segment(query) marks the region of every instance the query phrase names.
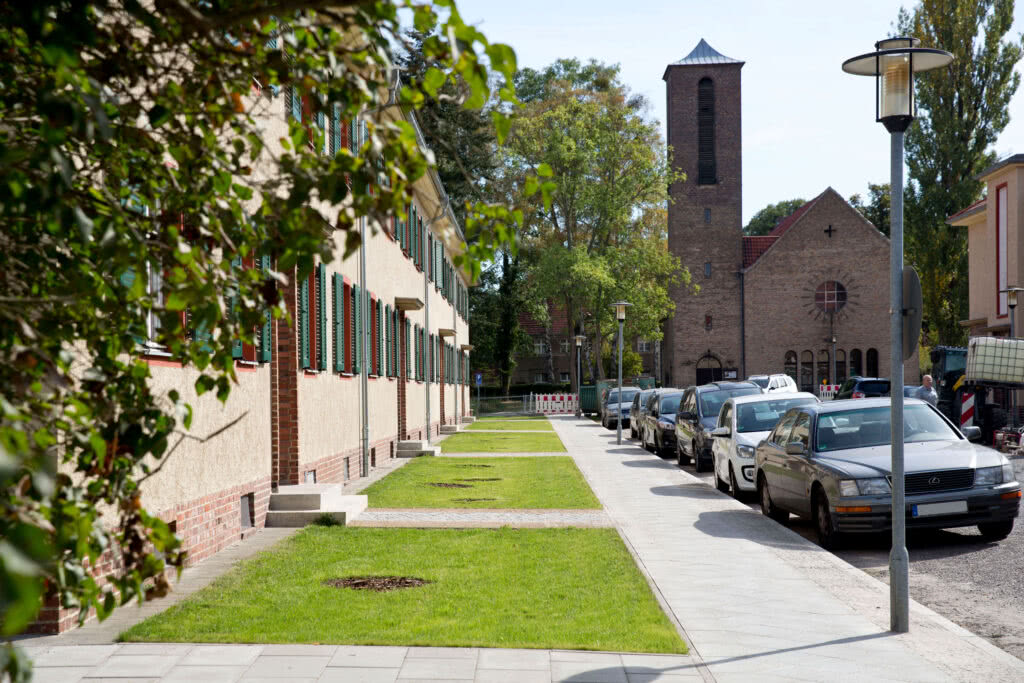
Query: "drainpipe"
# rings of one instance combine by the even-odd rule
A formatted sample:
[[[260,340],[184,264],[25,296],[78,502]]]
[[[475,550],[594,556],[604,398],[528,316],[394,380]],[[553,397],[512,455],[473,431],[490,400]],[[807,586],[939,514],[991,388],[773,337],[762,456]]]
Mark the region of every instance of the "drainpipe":
[[[430,337],[429,333],[430,325],[430,297],[428,272],[430,267],[424,261],[423,274],[424,314],[424,326],[428,340]],[[431,442],[431,396],[430,392],[431,386],[431,374],[428,370],[425,374],[426,378],[425,385],[426,411],[426,439],[428,447]],[[421,243],[421,251],[426,257],[427,247],[426,233],[431,229],[429,221],[420,237]],[[426,353],[429,358],[433,359],[433,349],[427,348]]]
[[[455,379],[454,390],[454,420],[453,424],[457,425],[460,423],[459,402],[460,387],[459,380],[461,368],[461,359],[459,354],[458,341],[458,314],[456,306],[452,306],[452,328],[457,333],[453,339],[453,354],[456,365]],[[458,284],[458,275],[456,270],[454,275]],[[457,285],[456,302],[458,299],[458,287]]]
[[[361,404],[362,411],[361,448],[361,476],[367,476],[369,472],[369,417],[368,394],[368,376],[369,370],[367,360],[369,356],[370,325],[367,324],[367,315],[369,307],[369,296],[367,286],[366,263],[366,217],[361,217],[360,222],[360,281],[361,285],[360,304],[361,320],[363,324],[363,330],[362,357],[360,366]]]
[[[740,366],[741,376],[737,379],[745,379],[747,376],[745,365],[745,355],[746,351],[745,344],[745,285],[744,272],[742,269],[738,272],[740,283],[740,317],[741,349]]]

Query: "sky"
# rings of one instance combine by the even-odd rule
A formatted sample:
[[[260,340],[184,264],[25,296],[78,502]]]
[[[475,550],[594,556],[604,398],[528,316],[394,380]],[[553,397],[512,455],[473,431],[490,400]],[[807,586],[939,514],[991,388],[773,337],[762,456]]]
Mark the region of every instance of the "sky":
[[[840,70],[844,59],[872,51],[875,41],[888,36],[903,3],[891,0],[860,0],[853,2],[790,0],[644,0],[629,2],[603,0],[457,0],[464,20],[480,28],[490,41],[507,43],[516,50],[519,67],[541,68],[564,56],[620,64],[623,83],[651,101],[649,116],[661,122],[664,137],[665,85],[661,78],[667,64],[685,57],[702,38],[723,55],[746,61],[742,71],[743,223],[767,204],[794,198],[811,199],[830,186],[847,198],[856,193],[866,195],[868,183],[889,181],[889,134],[874,119],[874,79],[848,75]],[[1024,84],[1010,103],[1011,120],[994,147],[1000,158],[1024,151]],[[1014,26],[1008,35],[1019,36],[1024,29],[1024,0],[1016,2]]]

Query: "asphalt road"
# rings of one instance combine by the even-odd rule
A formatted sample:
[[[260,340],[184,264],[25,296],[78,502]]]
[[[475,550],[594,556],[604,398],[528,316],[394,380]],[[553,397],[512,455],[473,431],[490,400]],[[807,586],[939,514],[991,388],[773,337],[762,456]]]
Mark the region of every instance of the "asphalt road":
[[[961,626],[983,637],[1016,657],[1024,659],[1024,520],[1019,519],[1011,535],[999,543],[983,542],[976,528],[909,532],[907,542],[911,565],[909,578],[911,597]],[[844,547],[834,554],[888,584],[889,534],[851,537],[844,540]],[[816,533],[810,520],[791,516],[788,526],[809,540],[816,541]],[[712,487],[716,484],[711,473],[696,473],[690,465],[683,468]],[[1024,457],[1012,458],[1018,481],[1024,481]],[[752,509],[760,509],[755,497],[744,500]]]

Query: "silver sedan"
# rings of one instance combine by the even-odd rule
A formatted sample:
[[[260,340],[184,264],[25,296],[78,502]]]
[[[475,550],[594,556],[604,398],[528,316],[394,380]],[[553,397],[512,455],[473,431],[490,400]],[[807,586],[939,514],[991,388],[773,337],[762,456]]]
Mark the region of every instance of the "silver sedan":
[[[763,513],[782,523],[792,513],[813,519],[820,544],[828,550],[837,545],[843,533],[884,531],[891,528],[891,492],[890,403],[888,397],[807,405],[789,410],[758,446],[755,453],[756,483]],[[915,399],[907,399],[904,411],[906,522],[908,528],[949,528],[976,525],[984,538],[999,541],[1011,533],[1020,503],[1021,487],[1008,460],[1000,452],[973,444],[931,405]],[[967,428],[968,437],[981,438],[977,428]]]

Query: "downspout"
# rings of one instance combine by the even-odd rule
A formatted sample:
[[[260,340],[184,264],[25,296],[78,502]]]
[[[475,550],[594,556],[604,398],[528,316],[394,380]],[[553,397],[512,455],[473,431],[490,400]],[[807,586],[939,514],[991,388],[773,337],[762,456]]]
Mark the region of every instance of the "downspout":
[[[746,347],[745,343],[745,272],[742,268],[738,273],[740,282],[740,319],[741,347],[740,368],[741,374],[738,379],[745,379],[747,376],[745,364]]]
[[[430,392],[432,363],[425,363],[428,370],[425,374],[426,422],[426,442],[429,447],[431,440],[431,396]],[[424,323],[427,339],[430,339],[430,300],[428,266],[425,261],[423,265]],[[426,256],[427,246],[426,234],[430,229],[430,222],[420,236],[421,244],[419,245],[422,253]],[[433,360],[434,348],[427,348],[425,356]]]
[[[454,402],[453,411],[454,419],[453,424],[457,425],[460,423],[459,402],[459,395],[461,392],[461,386],[459,382],[461,371],[461,359],[459,355],[458,338],[458,312],[456,306],[452,306],[452,328],[457,333],[453,339],[453,353],[456,370],[453,374],[455,378],[454,389]],[[457,271],[455,271],[456,283],[459,278]],[[455,299],[458,300],[458,294]]]
[[[367,360],[369,348],[370,327],[367,323],[367,315],[369,307],[369,298],[367,285],[366,264],[366,217],[360,217],[360,279],[361,287],[359,308],[361,315],[363,342],[361,346],[360,382],[361,388],[362,427],[361,442],[361,476],[367,476],[369,472],[369,417],[368,394],[368,376],[369,370]]]

